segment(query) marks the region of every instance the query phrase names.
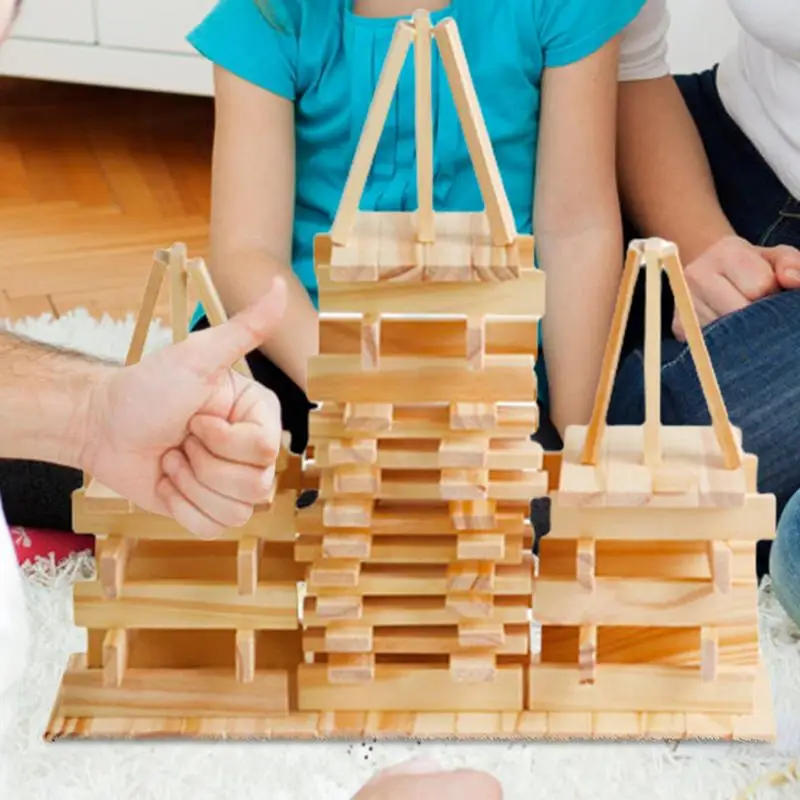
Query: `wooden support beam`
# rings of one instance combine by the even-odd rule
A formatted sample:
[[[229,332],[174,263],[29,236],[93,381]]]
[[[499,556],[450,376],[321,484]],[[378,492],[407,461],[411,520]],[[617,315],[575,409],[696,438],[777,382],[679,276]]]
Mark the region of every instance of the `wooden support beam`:
[[[381,471],[375,465],[343,465],[335,468],[333,474],[333,491],[337,494],[348,494],[376,496],[380,494],[381,484]]]
[[[323,595],[316,597],[316,603],[315,608],[317,617],[328,620],[358,620],[362,617],[363,611],[363,601],[361,597],[356,595],[348,596],[343,596],[335,595],[333,596]]]
[[[503,561],[506,555],[505,536],[501,533],[472,532],[459,534],[457,541],[457,561]]]
[[[479,620],[462,622],[458,627],[458,647],[471,649],[492,648],[502,648],[506,642],[505,626],[501,623],[490,621]]]
[[[719,661],[720,657],[719,652],[719,629],[714,627],[704,627],[701,631],[701,672],[703,681],[708,682],[716,680],[718,673]]]
[[[324,650],[330,653],[371,653],[373,649],[373,630],[372,626],[348,622],[332,622],[324,629]]]
[[[722,541],[714,541],[708,543],[708,555],[711,574],[715,590],[725,593],[731,592],[733,581],[733,554],[732,549],[729,543]]]
[[[452,592],[447,594],[445,604],[446,608],[458,614],[461,619],[468,620],[486,619],[491,616],[494,606],[492,595],[473,592]]]
[[[117,599],[122,597],[124,578],[130,553],[135,545],[133,540],[117,536],[110,536],[102,542],[100,550],[98,572],[104,595],[107,599]]]
[[[370,558],[372,538],[369,534],[351,533],[332,533],[324,534],[322,541],[322,549],[323,557],[327,559],[356,559],[364,562]]]
[[[393,416],[393,404],[381,403],[347,403],[345,407],[343,421],[345,429],[349,431],[382,432],[390,430],[392,426]]]
[[[460,561],[447,565],[447,593],[459,593],[464,592],[468,593],[491,594],[495,587],[495,565],[490,561]]]
[[[345,499],[332,499],[325,502],[323,508],[323,523],[325,527],[336,528],[353,528],[368,529],[371,524],[373,508],[373,500]]]
[[[237,572],[238,594],[254,596],[257,590],[259,566],[262,550],[262,541],[255,537],[248,537],[239,541],[237,551]]]
[[[333,684],[365,683],[373,680],[375,676],[375,656],[371,653],[331,653],[328,657],[328,667],[327,674],[329,682]]]
[[[481,683],[494,681],[496,674],[495,654],[491,653],[455,653],[450,655],[449,661],[450,673],[453,679],[458,682]]]
[[[589,591],[594,590],[596,583],[596,545],[595,540],[587,539],[578,539],[577,544],[576,569],[578,581],[583,588]]]
[[[153,263],[147,281],[142,301],[138,313],[130,346],[126,356],[125,365],[129,366],[138,363],[142,357],[150,327],[153,320],[158,299],[169,263],[169,252],[164,250],[159,250],[154,255]]]
[[[469,369],[482,369],[485,367],[486,345],[486,326],[485,317],[471,317],[467,319],[466,336],[466,355]]]
[[[458,531],[471,531],[492,530],[497,528],[496,501],[490,500],[464,500],[450,502],[450,514],[453,527]]]
[[[597,626],[593,625],[587,625],[579,627],[579,671],[581,684],[591,684],[595,683],[597,668]]]
[[[237,630],[236,635],[236,659],[235,668],[237,681],[241,683],[252,683],[255,677],[256,659],[256,652],[255,631],[251,630]]]
[[[429,12],[421,9],[414,12],[413,19],[415,31],[414,51],[415,57],[415,122],[417,165],[417,185],[418,201],[417,238],[420,243],[434,242],[433,173],[433,131],[432,108],[432,30]]]
[[[308,582],[311,587],[328,588],[354,588],[358,585],[361,567],[360,561],[356,559],[325,559],[315,562],[308,571]]]
[[[103,641],[102,651],[103,667],[103,684],[107,687],[121,687],[127,669],[130,645],[129,636],[134,633],[124,629],[116,628],[107,631]]]
[[[188,284],[188,275],[186,267],[187,257],[187,251],[184,244],[180,243],[174,245],[170,253],[170,259],[169,263],[171,286],[170,298],[171,302],[171,321],[173,337],[173,342],[177,343],[183,341],[188,337],[189,329]]]
[[[485,430],[490,430],[497,427],[498,421],[497,408],[495,404],[485,403],[457,402],[450,405],[450,426],[452,430],[472,430],[476,431]]]
[[[361,365],[363,370],[375,370],[379,368],[380,364],[380,355],[381,321],[379,316],[375,314],[365,314],[362,319],[361,332]]]

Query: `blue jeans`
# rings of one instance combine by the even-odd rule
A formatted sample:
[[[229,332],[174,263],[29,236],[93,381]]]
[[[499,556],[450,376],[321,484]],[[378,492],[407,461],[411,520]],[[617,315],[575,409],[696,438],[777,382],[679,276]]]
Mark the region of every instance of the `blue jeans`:
[[[732,423],[742,429],[744,448],[759,457],[759,491],[776,495],[779,515],[800,486],[800,290],[773,295],[705,327],[704,335]],[[800,201],[793,198],[723,107],[716,89],[716,69],[697,75],[681,76],[676,79],[703,141],[707,153],[721,205],[738,235],[762,247],[783,244],[800,247]],[[710,418],[689,350],[670,335],[673,301],[670,292],[665,292],[662,352],[662,420],[667,425],[710,425]],[[641,424],[644,416],[643,354],[642,349],[643,287],[640,283],[609,412],[609,424]],[[795,535],[792,543],[778,547],[772,565],[784,559],[779,580],[794,580],[794,586],[781,594],[795,597],[800,590],[800,537]],[[760,543],[757,570],[760,576],[768,571],[770,559],[768,543]]]
[[[770,558],[770,571],[776,597],[793,621],[800,627],[800,490],[789,501],[785,506],[779,522],[777,536]]]

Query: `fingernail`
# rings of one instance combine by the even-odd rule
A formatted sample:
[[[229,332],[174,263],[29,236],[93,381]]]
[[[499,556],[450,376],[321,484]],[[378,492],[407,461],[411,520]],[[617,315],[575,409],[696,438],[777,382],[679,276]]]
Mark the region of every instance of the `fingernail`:
[[[788,269],[786,273],[788,279],[794,282],[800,283],[800,270],[794,269]]]

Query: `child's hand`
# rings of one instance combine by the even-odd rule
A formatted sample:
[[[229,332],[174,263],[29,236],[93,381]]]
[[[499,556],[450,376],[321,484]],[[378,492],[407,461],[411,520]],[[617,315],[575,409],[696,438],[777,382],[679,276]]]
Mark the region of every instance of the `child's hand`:
[[[775,267],[780,261],[780,273],[790,280],[790,267],[800,268],[800,252],[794,251],[798,257],[792,258],[785,252],[794,248],[759,248],[736,236],[722,238],[685,268],[686,278],[701,328],[721,317],[742,309],[763,298],[778,292],[782,287]],[[676,311],[672,330],[678,340],[686,341],[685,331]],[[800,280],[796,280],[793,288],[800,288]]]
[[[373,777],[355,796],[352,800],[502,800],[503,796],[502,786],[495,778],[484,772],[466,769],[447,771],[431,759],[421,758],[412,760],[382,771]]]

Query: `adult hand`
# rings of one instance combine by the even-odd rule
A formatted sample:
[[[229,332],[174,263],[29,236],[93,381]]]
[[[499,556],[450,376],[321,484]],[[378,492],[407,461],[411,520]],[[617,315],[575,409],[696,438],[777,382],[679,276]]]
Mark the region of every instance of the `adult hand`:
[[[355,796],[352,800],[502,800],[503,792],[501,784],[492,776],[487,773],[469,769],[463,769],[448,771],[430,759],[422,758],[412,760],[384,770],[375,775]]]
[[[742,309],[754,302],[779,291],[781,287],[770,257],[775,258],[775,249],[759,248],[736,236],[722,238],[685,268],[685,275],[701,328],[721,317]],[[678,340],[685,341],[685,331],[676,311],[672,330]]]
[[[88,444],[82,460],[85,469],[99,481],[146,511],[173,517],[183,527],[204,539],[218,536],[225,528],[242,526],[250,519],[255,505],[264,500],[271,489],[281,438],[281,413],[276,395],[231,369],[238,360],[264,343],[280,320],[286,305],[286,283],[276,278],[268,295],[223,325],[192,334],[186,340],[150,354],[135,365],[110,373],[93,388],[90,402]]]

